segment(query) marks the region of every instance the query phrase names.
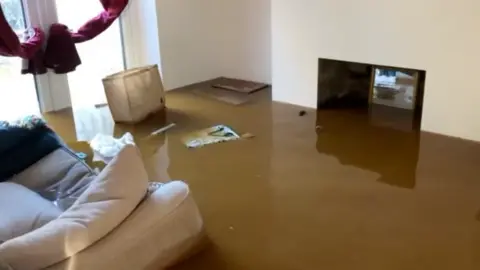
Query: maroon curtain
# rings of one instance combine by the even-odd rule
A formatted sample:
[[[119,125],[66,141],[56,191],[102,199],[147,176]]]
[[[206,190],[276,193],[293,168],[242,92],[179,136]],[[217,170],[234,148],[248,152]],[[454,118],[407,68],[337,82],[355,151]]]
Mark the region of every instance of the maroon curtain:
[[[20,42],[16,33],[12,29],[8,23],[0,5],[0,55],[5,56],[17,56],[25,59],[29,59],[33,57],[41,48],[44,41],[44,34],[39,28],[34,28],[34,34],[26,42],[22,43]]]
[[[39,51],[42,45],[44,34],[37,28],[36,33],[27,43],[20,43],[16,35],[8,24],[2,12],[0,14],[0,55],[13,56],[19,56],[23,58],[30,59],[29,63],[21,73],[42,74],[46,72],[45,67],[52,68],[57,73],[67,73],[73,71],[81,62],[74,44],[84,42],[94,38],[110,27],[115,20],[119,17],[128,4],[128,0],[100,0],[104,10],[98,15],[89,21],[75,32],[71,32],[66,25],[58,24],[53,24],[50,29],[45,53]],[[81,0],[75,3],[81,5]]]
[[[79,29],[76,33],[72,33],[72,38],[75,43],[80,43],[94,38],[106,30],[120,15],[126,7],[128,3],[128,0],[100,0],[101,3],[104,9],[100,14],[89,21]]]

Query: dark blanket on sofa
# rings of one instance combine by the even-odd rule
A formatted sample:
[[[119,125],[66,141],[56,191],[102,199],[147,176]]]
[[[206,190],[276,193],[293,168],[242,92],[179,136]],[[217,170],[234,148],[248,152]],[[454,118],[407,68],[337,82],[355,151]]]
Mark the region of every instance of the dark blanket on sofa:
[[[65,145],[60,137],[52,130],[51,130],[41,118],[34,116],[30,116],[14,122],[0,122],[0,182],[5,181],[24,170],[52,152]]]

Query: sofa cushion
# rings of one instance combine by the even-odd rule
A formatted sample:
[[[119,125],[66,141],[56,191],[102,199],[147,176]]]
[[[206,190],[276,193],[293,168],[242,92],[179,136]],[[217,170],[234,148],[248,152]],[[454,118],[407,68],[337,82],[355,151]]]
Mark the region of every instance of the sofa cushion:
[[[96,173],[85,163],[81,160],[69,149],[65,147],[61,147],[43,158],[25,170],[11,178],[9,181],[20,184],[36,192],[49,201],[55,201],[58,207],[64,210],[68,209],[88,187],[89,183],[96,177]]]
[[[5,121],[0,122],[0,140],[2,143],[0,146],[0,165],[0,182],[5,181],[12,176],[21,172],[50,153],[64,145],[63,141],[60,138],[54,131],[50,129],[42,119],[35,116],[29,116],[10,123]]]
[[[71,257],[98,241],[114,229],[126,219],[145,196],[148,185],[148,176],[143,164],[139,151],[135,146],[126,146],[91,183],[87,189],[72,206],[55,220],[36,230],[22,236],[0,244],[0,259],[15,269],[42,269]]]
[[[39,195],[25,187],[14,183],[5,182],[0,184],[0,243],[23,235],[29,232],[39,228],[58,217],[63,212],[52,203],[46,200]]]

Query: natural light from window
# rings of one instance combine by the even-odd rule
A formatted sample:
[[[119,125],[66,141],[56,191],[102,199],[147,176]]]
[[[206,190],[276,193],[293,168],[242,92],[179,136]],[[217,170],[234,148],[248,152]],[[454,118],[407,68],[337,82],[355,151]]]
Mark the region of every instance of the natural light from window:
[[[35,82],[32,75],[21,75],[22,59],[15,57],[4,57],[0,56],[0,119],[5,120],[14,119],[27,114],[39,114],[39,108]],[[23,9],[21,0],[0,0],[2,9],[7,20],[16,33],[22,33],[25,29],[25,23]]]

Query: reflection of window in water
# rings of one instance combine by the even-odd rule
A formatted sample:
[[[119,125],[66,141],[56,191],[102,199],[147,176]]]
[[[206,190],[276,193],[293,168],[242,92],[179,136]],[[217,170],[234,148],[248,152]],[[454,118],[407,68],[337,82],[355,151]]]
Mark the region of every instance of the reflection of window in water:
[[[394,85],[396,82],[396,78],[397,72],[393,70],[387,69],[376,69],[375,84],[388,85]]]
[[[393,69],[383,68],[375,68],[375,77],[373,93],[373,103],[393,107],[413,110],[414,107],[417,83],[415,74],[408,72],[398,71]]]
[[[379,69],[380,76],[385,76],[389,77],[396,76],[396,71],[389,70],[385,69]]]

